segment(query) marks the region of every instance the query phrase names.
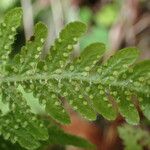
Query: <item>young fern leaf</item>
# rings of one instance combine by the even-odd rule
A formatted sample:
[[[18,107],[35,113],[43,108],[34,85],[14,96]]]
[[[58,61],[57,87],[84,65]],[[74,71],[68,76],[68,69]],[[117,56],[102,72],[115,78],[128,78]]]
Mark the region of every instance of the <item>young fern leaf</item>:
[[[117,115],[117,110],[125,118],[128,123],[135,124],[139,124],[139,116],[132,98],[135,94],[139,99],[139,104],[145,115],[148,119],[150,118],[149,107],[150,85],[149,81],[150,76],[149,71],[150,65],[149,60],[138,64],[134,64],[138,56],[138,50],[134,48],[127,48],[119,51],[105,63],[100,63],[105,52],[105,46],[100,43],[94,43],[86,47],[79,57],[72,60],[70,60],[70,55],[73,48],[73,45],[77,43],[77,39],[86,31],[86,26],[80,22],[72,22],[63,29],[51,48],[45,59],[42,59],[41,54],[47,34],[47,29],[45,25],[41,23],[36,24],[34,38],[26,43],[26,44],[17,55],[15,55],[13,59],[9,59],[8,55],[11,51],[10,45],[13,42],[6,41],[4,37],[2,39],[0,54],[0,96],[3,102],[9,106],[9,111],[6,113],[1,113],[0,122],[0,131],[6,139],[10,139],[12,142],[17,141],[22,146],[28,149],[35,149],[40,146],[40,141],[47,140],[48,138],[48,133],[42,121],[37,118],[35,114],[31,112],[31,108],[28,106],[27,101],[22,90],[19,90],[20,87],[27,93],[31,94],[44,106],[45,110],[53,119],[62,124],[66,124],[70,123],[70,119],[68,113],[64,110],[62,98],[66,99],[72,107],[76,111],[89,120],[95,120],[97,112],[109,120],[115,119]],[[18,8],[11,11],[11,18],[9,13],[6,15],[5,26],[0,25],[0,31],[5,31],[7,35],[12,33],[8,31],[13,27],[18,27],[22,11]],[[9,42],[9,49],[2,48],[8,43]],[[8,24],[14,21],[16,21],[15,25]],[[10,127],[6,125],[10,122]]]

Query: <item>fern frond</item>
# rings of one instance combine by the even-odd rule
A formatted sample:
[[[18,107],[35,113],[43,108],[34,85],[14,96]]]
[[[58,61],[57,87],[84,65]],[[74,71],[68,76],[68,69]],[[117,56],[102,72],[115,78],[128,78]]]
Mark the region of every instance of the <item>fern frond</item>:
[[[149,61],[142,62],[137,64],[135,63],[138,57],[139,53],[136,48],[126,48],[121,50],[109,59],[106,63],[102,63],[102,58],[105,52],[105,46],[101,43],[94,43],[85,48],[82,52],[80,56],[72,60],[70,58],[73,47],[86,30],[86,26],[80,22],[73,22],[67,25],[62,31],[51,48],[45,59],[42,59],[41,55],[45,40],[47,36],[47,28],[43,23],[38,23],[35,27],[35,31],[33,40],[27,42],[25,46],[22,47],[21,52],[16,55],[10,60],[8,56],[12,48],[6,49],[4,47],[9,41],[9,46],[13,43],[6,39],[10,33],[10,29],[15,26],[15,30],[19,25],[21,20],[20,17],[22,13],[21,9],[16,8],[7,14],[5,20],[5,26],[1,25],[0,27],[0,31],[3,31],[4,37],[0,37],[2,42],[0,52],[0,96],[3,102],[9,106],[9,111],[6,113],[1,113],[0,122],[0,130],[2,134],[12,141],[18,141],[19,144],[28,149],[36,149],[39,145],[41,140],[48,140],[48,134],[43,122],[37,118],[35,114],[31,112],[31,108],[28,106],[26,98],[20,89],[21,88],[27,93],[32,94],[40,103],[45,109],[45,110],[53,119],[62,124],[67,124],[71,122],[68,113],[64,108],[62,98],[65,98],[72,107],[76,111],[89,120],[95,120],[98,112],[110,121],[116,118],[118,112],[122,114],[128,123],[135,124],[139,124],[139,116],[133,101],[132,97],[136,95],[139,99],[139,104],[145,115],[149,120],[150,117],[149,106],[150,76],[149,71],[150,65]],[[8,118],[8,124],[6,121]]]
[[[84,139],[81,138],[74,135],[73,135],[66,133],[62,130],[56,126],[51,126],[49,129],[49,135],[53,135],[54,136],[50,136],[48,142],[46,143],[51,144],[67,145],[70,145],[82,148],[90,149],[94,149],[94,145],[93,145],[89,142],[88,142]]]
[[[20,25],[21,24],[22,16],[22,10],[21,8],[17,8],[13,10],[12,10],[6,14],[4,21],[0,24],[0,65],[1,63],[5,64],[5,60],[6,62],[11,51],[11,46],[14,42],[15,36],[17,31],[16,30]]]
[[[149,149],[150,147],[150,136],[148,132],[137,127],[133,127],[128,125],[125,125],[118,128],[120,138],[122,139],[125,146],[125,150],[132,150],[134,149],[139,150],[143,150],[144,148],[144,147]]]
[[[42,140],[46,140],[48,139],[48,135],[47,130],[44,126],[44,125],[36,116],[36,115],[30,112],[30,108],[27,104],[25,99],[22,97],[22,93],[18,92],[14,86],[9,85],[6,90],[2,92],[2,100],[7,100],[7,103],[9,103],[9,112],[6,114],[1,114],[0,121],[1,126],[0,130],[6,140],[9,139],[10,139],[12,143],[15,143],[17,141],[22,147],[26,147],[28,149],[35,149],[39,147],[40,145],[39,141]]]
[[[2,136],[0,136],[0,149],[3,150],[11,150],[9,149],[18,150],[26,150],[20,146],[18,145],[20,144],[13,144],[9,141],[4,140]]]

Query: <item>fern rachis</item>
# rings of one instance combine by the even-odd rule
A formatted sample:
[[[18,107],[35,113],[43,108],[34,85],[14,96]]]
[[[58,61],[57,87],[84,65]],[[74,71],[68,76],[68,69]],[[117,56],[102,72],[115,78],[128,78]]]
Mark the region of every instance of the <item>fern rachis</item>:
[[[21,52],[15,55],[13,59],[8,58],[12,50],[11,46],[14,42],[16,31],[21,21],[22,11],[20,8],[16,8],[7,14],[3,22],[0,27],[0,100],[9,106],[9,110],[6,114],[1,111],[0,118],[0,132],[4,135],[5,139],[9,139],[13,142],[17,141],[22,146],[28,149],[35,149],[40,146],[40,141],[48,140],[49,137],[47,129],[43,120],[38,118],[36,114],[33,113],[27,103],[27,98],[24,93],[31,94],[38,99],[41,105],[45,108],[45,112],[58,122],[62,124],[67,124],[71,122],[69,116],[62,104],[61,97],[64,97],[72,107],[84,117],[90,120],[95,120],[98,113],[102,115],[109,120],[114,120],[119,112],[126,120],[130,124],[139,124],[139,114],[132,100],[132,96],[135,95],[139,98],[139,104],[145,116],[150,120],[150,105],[149,100],[150,82],[150,64],[149,60],[138,63],[135,63],[139,55],[137,48],[126,48],[118,52],[105,63],[101,63],[102,58],[106,52],[104,44],[100,43],[94,43],[86,47],[80,56],[71,60],[70,57],[73,47],[86,30],[86,26],[80,22],[73,22],[69,24],[63,29],[51,48],[49,53],[43,60],[41,57],[42,51],[47,35],[47,27],[42,23],[36,24],[34,38],[32,41],[28,41],[25,46],[22,47]],[[112,102],[109,98],[110,94],[113,98]],[[117,107],[114,108],[114,102]]]

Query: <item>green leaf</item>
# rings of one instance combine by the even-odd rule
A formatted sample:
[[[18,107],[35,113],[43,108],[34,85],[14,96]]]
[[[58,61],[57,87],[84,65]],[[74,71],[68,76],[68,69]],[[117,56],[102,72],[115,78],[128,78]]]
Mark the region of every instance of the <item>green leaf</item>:
[[[117,91],[115,96],[114,96],[117,102],[119,111],[121,114],[129,124],[135,125],[139,124],[140,119],[139,116],[138,112],[132,100],[133,100],[132,97],[132,93],[129,91],[128,90],[124,91],[120,89],[116,90],[120,92],[117,93]]]
[[[82,87],[78,83],[74,81],[73,83],[73,81],[69,84],[68,85],[67,81],[65,81],[61,83],[65,86],[62,87],[62,96],[63,94],[65,98],[66,97],[69,103],[75,111],[79,112],[83,117],[88,119],[89,120],[95,120],[96,118],[96,114],[93,108],[92,109],[92,104],[88,101],[83,93],[85,92],[83,90],[82,92]]]
[[[12,66],[13,72],[17,73],[21,73],[21,74],[25,72],[30,75],[35,73],[37,70],[38,72],[37,68],[38,62],[42,60],[40,58],[42,50],[44,46],[44,43],[47,37],[47,33],[48,31],[46,26],[42,23],[37,23],[35,27],[35,31],[34,35],[33,35],[31,40],[27,41],[26,45],[22,47],[21,52],[21,54],[16,55],[13,63],[15,64],[13,68]]]
[[[82,138],[78,137],[77,136],[66,133],[57,127],[55,126],[53,126],[49,128],[49,135],[53,135],[49,137],[49,144],[57,144],[66,145],[70,145],[79,147],[83,148],[94,149],[94,145],[93,145],[89,142],[86,140]]]
[[[0,149],[3,150],[11,150],[9,149],[18,150],[25,150],[25,149],[21,147],[17,144],[13,144],[8,141],[4,140],[3,137],[0,136]]]
[[[70,119],[68,114],[65,110],[61,104],[61,103],[58,97],[55,93],[48,93],[50,94],[50,98],[48,100],[47,98],[46,107],[46,112],[53,118],[57,121],[63,124],[68,124],[70,123]]]
[[[75,66],[75,70],[77,73],[77,71],[79,72],[84,70],[86,71],[90,71],[95,65],[102,57],[105,51],[105,45],[101,43],[94,43],[90,45],[85,48],[82,52],[80,56],[75,62],[73,65]]]
[[[142,97],[140,94],[139,99],[141,107],[142,110],[144,115],[145,115],[145,118],[146,116],[149,121],[150,119],[150,102],[149,101],[150,97],[146,96],[143,95]]]
[[[65,66],[67,62],[66,62],[70,54],[73,49],[73,45],[75,45],[80,37],[85,33],[86,29],[86,28],[85,24],[76,21],[76,22],[69,23],[60,33],[59,38],[57,38],[53,46],[51,47],[50,52],[50,59],[52,63],[50,67],[50,70],[53,71],[59,68],[61,68],[65,67]]]
[[[22,9],[20,8],[16,8],[7,13],[4,20],[0,25],[0,61],[1,63],[7,61],[9,55],[11,51],[11,46],[13,43],[15,39],[16,31],[16,29],[20,26],[22,18]]]
[[[116,118],[117,114],[116,110],[113,107],[113,105],[109,99],[106,93],[107,93],[107,91],[104,87],[104,86],[100,84],[98,85],[92,86],[92,88],[90,88],[89,95],[90,93],[90,97],[93,103],[94,107],[96,111],[107,119],[110,120],[114,120]]]
[[[123,126],[118,128],[119,134],[119,135],[123,141],[123,142],[125,146],[125,150],[134,150],[132,149],[141,150],[145,150],[143,149],[148,148],[149,150],[150,146],[150,136],[148,132],[139,128],[134,126],[124,125]]]
[[[134,63],[138,57],[139,55],[139,53],[136,48],[124,48],[114,55],[102,66],[101,70],[102,70],[101,74],[101,78],[105,79],[104,80],[104,81],[108,80],[108,83],[111,79],[112,78],[109,78],[114,76],[117,77],[121,74],[127,70],[128,70],[128,67]]]
[[[2,98],[5,99],[2,101],[6,101],[10,103],[9,108],[11,109],[10,110],[7,114],[3,115],[1,115],[0,120],[0,124],[1,124],[0,128],[0,132],[4,135],[4,138],[8,140],[9,139],[14,143],[17,141],[21,146],[27,149],[35,149],[39,147],[40,145],[39,141],[48,139],[47,129],[45,128],[43,123],[37,119],[36,115],[30,112],[30,107],[26,104],[26,100],[22,98],[22,94],[13,87],[11,87],[6,90],[7,93],[3,92]],[[10,90],[13,89],[13,91]]]
[[[138,63],[131,69],[130,69],[128,74],[127,72],[127,79],[126,79],[130,85],[127,86],[129,86],[135,90],[135,88],[137,92],[142,93],[146,95],[149,95],[150,93],[149,94],[150,88],[150,60],[145,60],[145,61]]]
[[[89,120],[96,120],[96,114],[100,114],[110,120],[114,120],[117,116],[117,109],[129,124],[139,124],[139,116],[132,100],[133,95],[139,99],[139,106],[144,114],[149,120],[149,96],[150,87],[149,80],[150,76],[149,71],[149,61],[135,64],[139,51],[135,48],[126,48],[121,50],[115,54],[104,64],[102,58],[105,52],[105,46],[100,43],[94,43],[86,47],[79,57],[73,60],[69,57],[72,52],[73,45],[77,43],[78,39],[86,31],[86,26],[80,22],[72,22],[64,28],[50,49],[50,53],[46,55],[45,59],[41,58],[42,51],[47,35],[47,28],[43,23],[38,23],[35,27],[35,32],[33,37],[22,47],[21,52],[16,55],[12,59],[6,58],[2,51],[0,61],[0,98],[2,99],[2,103],[8,105],[8,111],[4,112],[0,107],[0,130],[3,136],[13,142],[18,142],[23,147],[27,149],[37,149],[40,145],[41,141],[46,141],[48,138],[47,128],[40,117],[33,113],[32,104],[30,108],[28,93],[35,100],[39,100],[40,105],[45,109],[46,115],[53,121],[55,120],[57,123],[66,124],[70,123],[70,119],[68,114],[65,110],[64,101],[67,100],[73,109],[79,113],[85,118]],[[5,19],[8,24],[9,28],[5,28],[5,25],[0,27],[3,32],[9,33],[12,26],[9,23],[13,22],[17,20],[21,20],[18,15],[21,10],[17,8],[8,13]],[[17,18],[11,16],[12,12],[16,13],[18,10]],[[2,41],[6,41],[5,36]],[[2,61],[4,57],[6,60]]]

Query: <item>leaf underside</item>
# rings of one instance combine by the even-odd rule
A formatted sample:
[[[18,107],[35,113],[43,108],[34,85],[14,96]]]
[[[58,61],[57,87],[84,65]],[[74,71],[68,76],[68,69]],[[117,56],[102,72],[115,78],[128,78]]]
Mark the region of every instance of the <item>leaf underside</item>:
[[[0,97],[3,103],[9,105],[9,111],[5,115],[2,111],[0,114],[0,132],[4,135],[5,139],[9,139],[13,142],[17,141],[22,146],[28,149],[35,149],[39,147],[40,141],[48,139],[48,132],[43,122],[35,114],[31,112],[31,108],[28,106],[26,98],[19,88],[21,86],[26,93],[32,93],[35,98],[39,100],[40,104],[45,108],[45,112],[49,115],[56,121],[62,124],[69,124],[70,120],[68,112],[64,108],[62,99],[65,99],[73,109],[79,113],[85,118],[89,120],[95,120],[97,115],[100,114],[109,120],[114,120],[119,112],[124,117],[127,122],[134,125],[139,123],[139,115],[135,105],[135,96],[137,97],[141,109],[146,117],[150,120],[150,105],[149,100],[150,92],[150,61],[148,60],[135,64],[140,52],[135,48],[126,48],[121,50],[111,57],[110,57],[106,63],[101,63],[106,50],[104,44],[100,43],[94,43],[86,47],[79,56],[72,60],[70,56],[73,50],[73,46],[77,43],[79,38],[86,32],[86,26],[80,22],[73,22],[68,24],[61,32],[59,36],[51,47],[49,53],[43,60],[41,56],[45,41],[47,37],[47,27],[41,23],[36,24],[35,28],[34,39],[31,41],[27,41],[26,45],[22,47],[21,52],[15,55],[13,59],[8,58],[12,50],[11,47],[14,41],[17,29],[20,25],[22,16],[22,11],[20,8],[16,8],[8,13],[0,27]]]

